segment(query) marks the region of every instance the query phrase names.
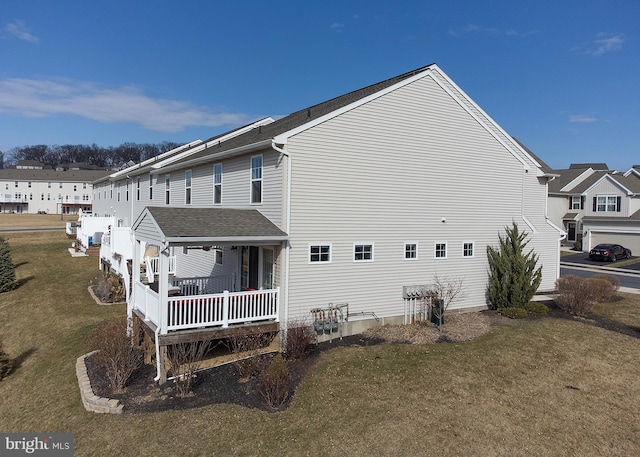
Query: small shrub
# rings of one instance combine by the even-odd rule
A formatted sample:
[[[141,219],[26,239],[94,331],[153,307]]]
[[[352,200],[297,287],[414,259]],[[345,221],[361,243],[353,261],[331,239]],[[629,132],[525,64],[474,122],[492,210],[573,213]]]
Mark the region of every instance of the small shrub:
[[[10,291],[17,287],[15,268],[14,264],[13,264],[10,250],[8,242],[4,238],[0,238],[0,293]]]
[[[267,369],[262,372],[260,378],[260,392],[268,405],[273,408],[277,408],[283,405],[290,396],[292,385],[289,370],[284,359],[281,354],[277,354],[269,365]]]
[[[13,359],[6,353],[4,351],[2,347],[2,343],[0,341],[0,382],[9,375],[13,367]]]
[[[614,293],[619,291],[620,283],[619,279],[616,276],[608,274],[599,273],[599,274],[592,275],[590,279],[601,279],[606,281],[610,283],[613,288]]]
[[[122,302],[126,299],[126,291],[122,279],[118,276],[111,273],[97,275],[92,282],[94,294],[102,301],[111,303]]]
[[[527,317],[527,312],[524,308],[518,307],[502,307],[497,310],[500,314],[506,317],[513,319],[523,319]]]
[[[556,291],[557,293],[556,302],[561,309],[570,314],[581,316],[585,316],[592,310],[596,303],[603,303],[611,300],[619,284],[618,279],[607,275],[595,275],[585,280],[575,276],[571,275],[556,280]]]
[[[180,397],[186,397],[191,395],[196,373],[201,366],[205,356],[210,347],[210,341],[203,342],[192,342],[175,344],[168,347],[167,356],[174,379],[177,395]]]
[[[285,355],[288,360],[297,360],[305,358],[310,352],[316,343],[317,339],[316,333],[312,326],[303,321],[291,321],[287,327],[285,346]]]
[[[229,349],[235,354],[241,354],[246,356],[242,359],[234,361],[233,364],[238,374],[242,378],[250,378],[259,373],[263,367],[263,363],[260,357],[255,357],[260,353],[259,349],[266,347],[273,340],[274,334],[253,333],[242,327],[235,328],[228,339]]]
[[[117,393],[123,392],[125,386],[134,371],[141,365],[142,357],[142,352],[133,346],[131,339],[127,332],[127,318],[115,317],[101,323],[88,335],[88,342],[91,349],[98,351],[95,356],[96,364],[104,369],[113,391]]]
[[[542,303],[536,302],[529,302],[529,303],[525,305],[525,310],[526,310],[528,314],[535,316],[546,316],[548,313],[548,307]]]

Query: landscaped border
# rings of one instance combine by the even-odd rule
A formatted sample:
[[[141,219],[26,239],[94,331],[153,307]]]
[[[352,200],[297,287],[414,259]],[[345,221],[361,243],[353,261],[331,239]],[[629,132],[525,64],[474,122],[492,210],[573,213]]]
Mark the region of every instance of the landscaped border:
[[[85,359],[98,351],[93,351],[78,357],[76,364],[76,373],[79,384],[81,398],[84,406],[87,411],[92,411],[97,413],[122,414],[124,405],[120,404],[120,401],[116,399],[110,399],[98,396],[93,392],[87,371]]]

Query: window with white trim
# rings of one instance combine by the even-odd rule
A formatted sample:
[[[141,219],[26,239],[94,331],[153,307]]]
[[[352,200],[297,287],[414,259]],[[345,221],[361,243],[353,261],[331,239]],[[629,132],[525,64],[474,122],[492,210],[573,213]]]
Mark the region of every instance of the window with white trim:
[[[354,256],[353,258],[355,262],[369,262],[374,260],[373,255],[373,244],[354,244]]]
[[[309,263],[331,263],[331,244],[309,244]]]
[[[221,204],[222,192],[222,163],[217,163],[219,164],[214,164],[213,169],[213,176],[214,182],[213,181],[214,190],[213,188],[214,199],[213,204]]]
[[[153,175],[150,174],[149,177],[149,200],[152,201],[153,201]]]
[[[413,260],[417,259],[418,249],[418,244],[414,242],[405,242],[404,245],[404,258],[407,260]]]
[[[262,203],[262,190],[263,168],[263,155],[258,155],[251,158],[251,200],[250,200],[252,204],[258,204]]]
[[[464,242],[463,245],[463,257],[474,257],[474,242]]]
[[[192,170],[186,170],[185,173],[185,204],[191,204],[192,179]]]
[[[218,265],[223,265],[223,252],[221,248],[216,248],[214,253],[215,259],[215,264]]]
[[[576,210],[580,210],[581,208],[581,203],[582,197],[580,196],[572,196],[571,199],[571,209]]]
[[[594,211],[599,212],[615,212],[620,211],[620,197],[613,195],[606,195],[604,196],[597,196],[596,199]]]
[[[435,245],[435,258],[447,258],[447,242],[436,242]]]
[[[140,200],[140,196],[141,178],[138,176],[136,179],[136,201],[138,201]]]

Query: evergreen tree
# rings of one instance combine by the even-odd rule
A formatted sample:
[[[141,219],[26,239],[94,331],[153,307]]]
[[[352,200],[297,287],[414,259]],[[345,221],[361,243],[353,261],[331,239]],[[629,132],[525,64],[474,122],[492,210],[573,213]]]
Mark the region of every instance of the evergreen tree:
[[[525,249],[528,243],[526,232],[520,232],[516,223],[510,228],[505,226],[506,236],[499,235],[499,249],[487,246],[487,251],[490,273],[489,281],[486,294],[492,309],[511,307],[523,308],[531,299],[537,290],[542,280],[542,267],[537,268],[538,255],[531,250],[525,254]]]
[[[8,242],[4,239],[0,237],[0,293],[12,290],[17,286],[16,279],[15,268],[12,260]]]

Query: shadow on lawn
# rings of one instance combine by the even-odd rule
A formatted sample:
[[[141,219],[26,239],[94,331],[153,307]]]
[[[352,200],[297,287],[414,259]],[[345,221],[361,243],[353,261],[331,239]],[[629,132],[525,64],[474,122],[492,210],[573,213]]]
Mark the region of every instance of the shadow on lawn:
[[[37,351],[37,349],[38,348],[32,347],[23,352],[12,360],[13,364],[11,372],[16,372],[29,357]]]

